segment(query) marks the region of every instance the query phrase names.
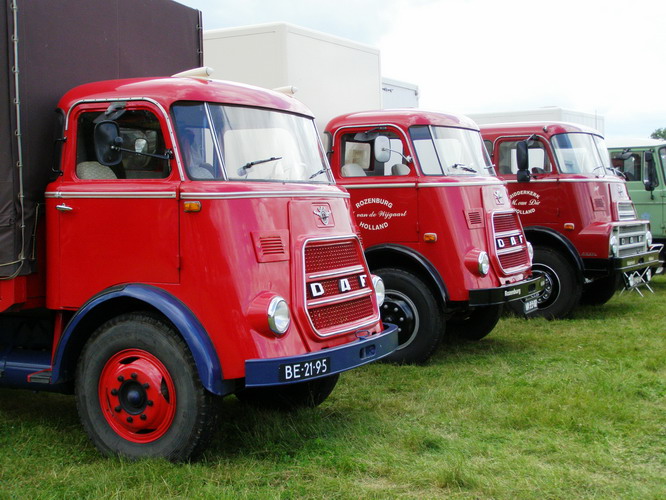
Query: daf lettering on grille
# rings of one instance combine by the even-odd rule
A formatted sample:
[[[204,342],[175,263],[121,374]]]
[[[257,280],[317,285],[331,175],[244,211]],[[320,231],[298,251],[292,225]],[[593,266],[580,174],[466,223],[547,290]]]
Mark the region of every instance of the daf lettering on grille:
[[[368,287],[367,275],[363,274],[354,277],[337,279],[337,288],[340,293],[345,293],[353,290],[352,283],[353,280],[357,280],[360,290]],[[310,293],[313,298],[320,297],[327,293],[323,284],[319,282],[311,282],[309,285]]]
[[[500,249],[517,246],[523,244],[524,239],[523,235],[515,235],[517,236],[503,237],[496,237],[496,248]]]

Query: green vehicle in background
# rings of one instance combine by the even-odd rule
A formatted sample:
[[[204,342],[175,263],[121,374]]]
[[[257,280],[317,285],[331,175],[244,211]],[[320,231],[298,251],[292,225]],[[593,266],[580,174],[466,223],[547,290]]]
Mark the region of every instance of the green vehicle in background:
[[[622,172],[627,180],[627,188],[634,204],[639,219],[649,220],[654,243],[666,244],[666,141],[651,139],[625,139],[607,140],[608,147],[613,167]],[[664,249],[662,248],[660,258],[664,260]]]

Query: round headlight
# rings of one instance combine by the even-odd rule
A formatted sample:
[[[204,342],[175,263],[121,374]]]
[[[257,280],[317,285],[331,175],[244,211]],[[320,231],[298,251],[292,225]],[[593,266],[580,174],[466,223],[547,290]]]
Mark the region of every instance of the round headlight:
[[[533,261],[534,254],[534,250],[532,245],[528,240],[527,245],[528,253],[530,261],[531,264]]]
[[[612,256],[617,256],[619,249],[617,237],[614,235],[610,238],[609,242],[610,250]]]
[[[373,288],[374,286],[378,306],[381,306],[383,304],[385,297],[385,286],[383,280],[379,276],[373,275],[372,278]]]
[[[646,233],[645,238],[648,248],[652,245],[653,241],[653,237],[651,233],[652,232],[648,230]]]
[[[490,266],[490,263],[488,255],[485,251],[479,253],[477,262],[478,264],[478,272],[484,276],[488,274]]]
[[[290,314],[288,304],[282,297],[276,295],[270,302],[267,311],[267,318],[270,329],[277,335],[283,335],[289,327],[290,323]]]

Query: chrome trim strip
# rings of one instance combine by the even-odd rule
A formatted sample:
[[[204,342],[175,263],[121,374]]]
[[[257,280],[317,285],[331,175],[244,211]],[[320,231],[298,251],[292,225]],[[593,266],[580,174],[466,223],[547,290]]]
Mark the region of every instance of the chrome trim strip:
[[[423,182],[418,184],[419,187],[451,187],[474,186],[490,186],[503,185],[503,181],[499,180],[492,180],[488,179],[483,181],[474,182],[470,181],[464,182]]]
[[[366,270],[361,265],[347,268],[341,270],[324,273],[314,274],[308,275],[306,279],[315,279],[328,278],[361,272],[363,272]]]
[[[519,184],[528,185],[531,183],[549,183],[564,182],[575,183],[602,182],[609,183],[624,184],[625,181],[618,179],[597,178],[573,179],[563,179],[558,178],[554,179],[532,179],[528,182],[522,182]],[[505,180],[505,182],[511,184],[518,183],[518,180]]]
[[[45,192],[45,198],[70,199],[176,199],[178,194],[174,191],[148,191],[124,192],[120,191],[108,192],[69,192],[58,191],[54,192]]]
[[[453,187],[476,186],[488,186],[503,185],[503,181],[498,180],[494,181],[488,180],[475,182],[435,182],[401,183],[387,183],[365,184],[339,184],[347,189],[374,188],[404,188],[427,187]]]
[[[334,297],[319,300],[309,301],[307,303],[308,310],[311,307],[315,307],[328,304],[344,303],[351,299],[360,298],[366,296],[371,296],[374,291],[370,288],[338,295]]]
[[[347,189],[372,188],[412,188],[416,187],[417,183],[388,183],[366,184],[340,184],[337,184]]]
[[[349,193],[341,192],[323,192],[285,191],[258,191],[254,192],[230,192],[226,193],[194,192],[181,193],[181,199],[236,199],[259,198],[274,198],[289,197],[312,198],[350,198]]]

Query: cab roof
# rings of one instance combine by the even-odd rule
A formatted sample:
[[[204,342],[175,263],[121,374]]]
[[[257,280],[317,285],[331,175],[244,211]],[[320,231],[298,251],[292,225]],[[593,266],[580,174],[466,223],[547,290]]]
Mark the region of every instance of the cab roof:
[[[155,100],[168,110],[173,103],[180,101],[212,102],[231,105],[249,106],[297,113],[309,117],[313,116],[310,110],[298,100],[278,92],[245,84],[226,81],[188,77],[162,77],[158,78],[145,78],[112,80],[90,83],[78,86],[66,93],[59,102],[59,108],[63,109],[66,113],[79,102],[95,100],[117,100],[142,98]]]
[[[419,125],[428,125],[464,128],[478,131],[480,129],[475,122],[466,116],[428,111],[416,109],[389,109],[385,110],[356,112],[341,115],[332,119],[326,127],[326,131],[330,132],[342,126],[356,126],[388,124],[396,125],[406,129],[412,126]]]
[[[596,135],[602,137],[601,133],[593,128],[578,124],[565,122],[547,121],[535,121],[533,122],[525,122],[484,124],[480,126],[481,134],[505,135],[510,134],[521,135],[537,133],[538,134],[545,134],[549,136],[565,133],[587,133]]]

